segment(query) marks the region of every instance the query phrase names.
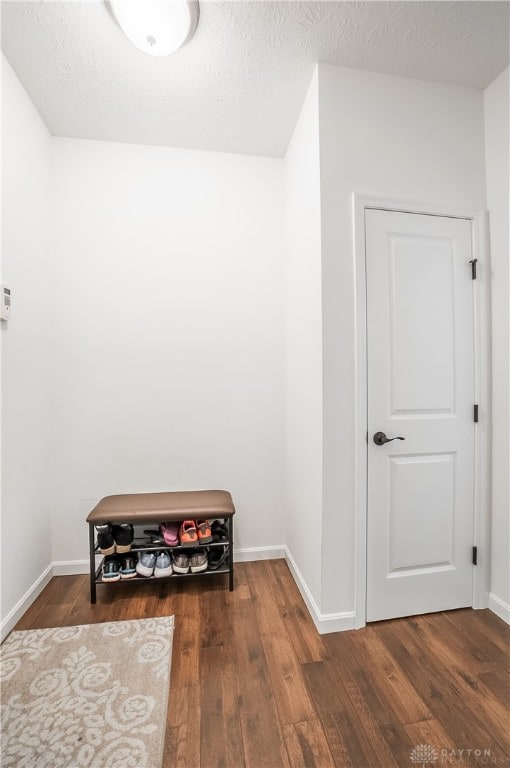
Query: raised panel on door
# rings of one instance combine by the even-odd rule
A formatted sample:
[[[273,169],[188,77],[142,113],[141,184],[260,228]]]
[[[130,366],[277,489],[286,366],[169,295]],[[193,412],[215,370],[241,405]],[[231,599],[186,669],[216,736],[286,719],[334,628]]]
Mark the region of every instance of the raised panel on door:
[[[388,577],[400,577],[420,572],[424,569],[453,568],[455,469],[455,453],[415,455],[389,457],[390,512],[389,527]],[[413,525],[408,524],[411,509]]]
[[[474,426],[472,418],[474,382],[472,289],[469,262],[471,255],[471,229],[468,220],[384,211],[368,210],[366,214],[368,408],[367,620],[373,620],[471,605],[472,581]],[[371,436],[378,431],[405,439],[375,446]]]
[[[453,413],[455,404],[454,368],[455,352],[455,334],[453,244],[449,238],[419,238],[388,233],[388,244],[390,256],[389,267],[390,353],[391,357],[390,380],[390,414],[396,416],[422,414]]]

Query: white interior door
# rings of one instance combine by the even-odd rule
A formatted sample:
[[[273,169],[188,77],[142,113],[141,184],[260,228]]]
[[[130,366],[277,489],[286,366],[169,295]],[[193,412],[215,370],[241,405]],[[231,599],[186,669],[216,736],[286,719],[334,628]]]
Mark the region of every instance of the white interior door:
[[[474,319],[471,266],[471,222],[464,219],[377,210],[366,210],[368,418],[367,621],[463,607],[472,605],[474,485]],[[373,434],[405,438],[377,445]]]

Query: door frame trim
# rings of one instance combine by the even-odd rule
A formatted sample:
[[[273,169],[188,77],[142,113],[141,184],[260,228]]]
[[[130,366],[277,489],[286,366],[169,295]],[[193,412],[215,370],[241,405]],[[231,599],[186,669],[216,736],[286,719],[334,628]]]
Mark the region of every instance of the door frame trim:
[[[458,210],[448,205],[398,199],[353,192],[352,205],[354,244],[355,318],[355,530],[355,628],[362,628],[366,623],[367,557],[367,487],[368,477],[367,414],[368,396],[367,373],[366,280],[365,244],[365,210],[372,209],[459,218],[471,221],[473,258],[478,260],[477,279],[473,281],[474,317],[474,353],[475,367],[474,376],[475,400],[479,405],[479,421],[475,430],[474,522],[474,544],[478,546],[478,565],[473,568],[473,609],[488,608],[490,556],[490,462],[491,458],[490,343],[490,274],[488,229],[488,212],[469,209]]]

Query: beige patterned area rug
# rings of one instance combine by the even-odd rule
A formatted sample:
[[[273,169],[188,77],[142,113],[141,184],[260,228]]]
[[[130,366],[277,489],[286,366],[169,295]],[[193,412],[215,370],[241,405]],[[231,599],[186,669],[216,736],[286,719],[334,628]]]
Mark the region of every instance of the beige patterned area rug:
[[[1,767],[26,768],[161,768],[167,709],[174,619],[168,617],[16,632],[11,633],[1,648]]]

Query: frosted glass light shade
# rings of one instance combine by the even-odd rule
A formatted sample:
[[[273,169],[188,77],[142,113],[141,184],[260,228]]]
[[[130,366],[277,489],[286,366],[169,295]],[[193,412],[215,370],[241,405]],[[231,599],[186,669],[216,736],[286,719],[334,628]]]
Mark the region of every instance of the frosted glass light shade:
[[[107,6],[120,27],[132,43],[143,52],[155,56],[165,56],[171,54],[190,40],[197,26],[199,15],[199,9],[198,0],[106,0]]]

